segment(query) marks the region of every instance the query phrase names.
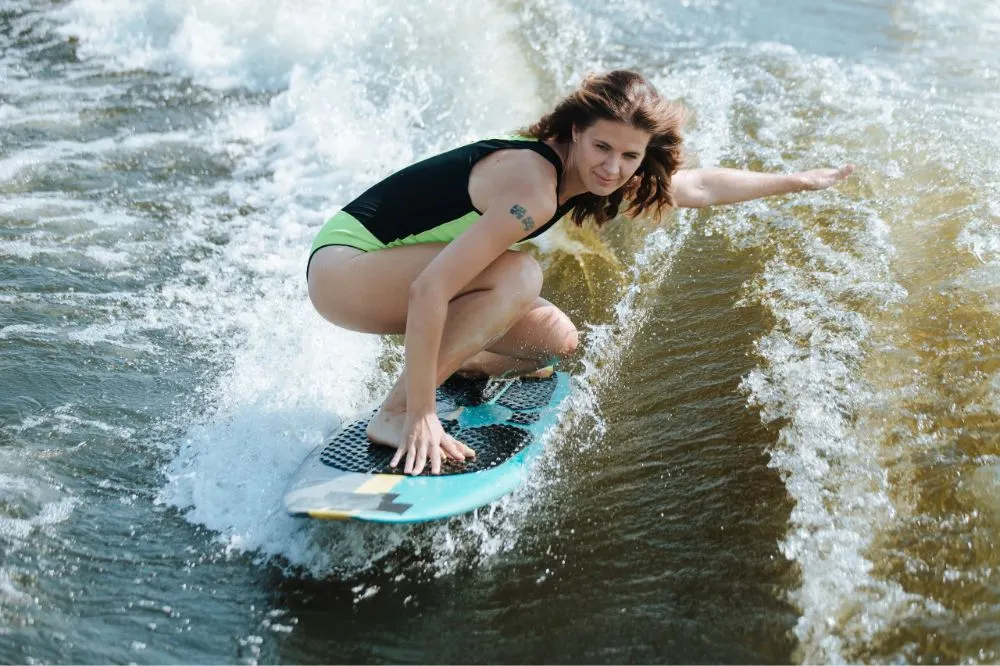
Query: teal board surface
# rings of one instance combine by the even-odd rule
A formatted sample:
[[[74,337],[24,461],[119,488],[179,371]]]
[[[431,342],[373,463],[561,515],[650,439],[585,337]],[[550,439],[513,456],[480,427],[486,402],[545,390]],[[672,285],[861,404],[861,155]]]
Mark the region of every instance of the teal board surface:
[[[388,466],[394,450],[368,443],[364,433],[369,417],[351,423],[307,456],[289,483],[284,498],[285,508],[291,515],[328,519],[399,523],[429,521],[464,513],[490,503],[511,492],[524,478],[527,464],[540,453],[543,434],[558,421],[560,403],[570,394],[570,375],[558,371],[548,378],[485,382],[452,378],[437,390],[437,412],[446,431],[478,452],[475,460],[465,463],[447,463],[439,475],[408,476]]]

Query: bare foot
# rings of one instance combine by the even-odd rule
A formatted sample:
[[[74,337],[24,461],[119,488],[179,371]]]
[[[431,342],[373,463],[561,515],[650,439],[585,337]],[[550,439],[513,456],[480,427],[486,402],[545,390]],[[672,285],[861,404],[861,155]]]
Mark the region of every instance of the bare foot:
[[[374,443],[395,448],[400,447],[403,437],[403,430],[406,416],[406,412],[395,412],[386,410],[383,405],[377,412],[370,421],[366,429],[367,438]]]
[[[377,412],[370,421],[366,429],[366,434],[369,440],[374,443],[398,449],[401,445],[405,423],[406,413],[386,410],[383,405]],[[476,457],[474,450],[445,434],[445,439],[450,441],[442,443],[441,451],[443,459],[463,460]]]

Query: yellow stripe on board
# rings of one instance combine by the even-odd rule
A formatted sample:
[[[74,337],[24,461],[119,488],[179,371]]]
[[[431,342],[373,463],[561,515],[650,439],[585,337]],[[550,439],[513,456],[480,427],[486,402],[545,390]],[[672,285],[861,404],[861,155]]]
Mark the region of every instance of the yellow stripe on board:
[[[327,520],[348,520],[353,517],[355,511],[327,510],[320,509],[318,510],[312,510],[308,511],[308,515],[313,518]]]
[[[402,475],[382,474],[377,474],[359,486],[354,492],[357,494],[382,494],[387,492],[393,488],[398,482],[404,478]]]

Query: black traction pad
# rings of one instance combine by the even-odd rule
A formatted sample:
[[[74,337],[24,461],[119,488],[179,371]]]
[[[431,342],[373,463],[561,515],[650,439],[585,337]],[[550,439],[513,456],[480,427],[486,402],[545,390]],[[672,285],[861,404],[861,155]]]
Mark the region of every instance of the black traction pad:
[[[537,410],[548,406],[556,386],[555,376],[545,379],[526,379],[509,382],[492,382],[455,377],[450,378],[437,391],[438,413],[443,416],[454,411],[459,407],[472,407],[488,403],[491,397],[507,389],[494,403],[514,411],[506,422],[461,429],[456,420],[442,418],[442,425],[447,433],[469,446],[476,452],[476,458],[465,462],[448,461],[442,465],[441,474],[459,474],[485,470],[504,462],[525,447],[532,439],[531,433],[517,425],[529,426],[541,418]],[[323,463],[337,469],[349,472],[389,474],[402,474],[403,465],[393,469],[389,464],[395,452],[392,448],[369,443],[365,431],[372,414],[361,420],[353,422],[335,435],[322,450],[320,458]]]

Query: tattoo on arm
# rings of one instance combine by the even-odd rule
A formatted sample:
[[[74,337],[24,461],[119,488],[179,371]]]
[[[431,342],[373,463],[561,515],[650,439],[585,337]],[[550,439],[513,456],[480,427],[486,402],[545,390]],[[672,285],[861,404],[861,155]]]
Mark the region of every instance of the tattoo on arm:
[[[527,212],[525,208],[519,205],[515,204],[509,211],[514,217],[520,220],[525,231],[529,231],[534,228],[535,223],[532,217],[526,214]]]

